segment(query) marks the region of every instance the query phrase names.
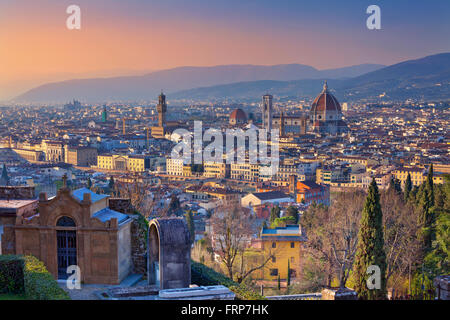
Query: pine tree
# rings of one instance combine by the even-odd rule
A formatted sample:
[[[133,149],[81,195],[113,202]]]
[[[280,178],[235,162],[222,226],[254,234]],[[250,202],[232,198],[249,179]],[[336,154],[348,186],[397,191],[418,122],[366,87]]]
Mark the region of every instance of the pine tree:
[[[412,188],[412,182],[410,173],[408,173],[407,178],[405,182],[404,191],[404,198],[405,202],[407,201],[410,195]]]
[[[433,165],[431,165],[426,180],[422,185],[419,192],[418,196],[420,212],[418,224],[422,227],[419,232],[419,238],[422,242],[421,255],[419,261],[423,264],[423,260],[428,253],[432,250],[432,244],[435,237],[435,219],[434,200],[435,198],[434,194],[433,173]]]
[[[277,282],[277,286],[278,290],[281,290],[281,283],[280,274],[278,274]]]
[[[289,286],[291,281],[290,266],[290,262],[288,258],[287,273],[287,286]]]
[[[190,240],[191,244],[194,243],[195,239],[195,227],[193,219],[192,211],[190,209],[185,215],[186,222],[189,230],[190,236]]]
[[[270,224],[272,225],[273,222],[278,218],[280,218],[280,213],[281,211],[279,207],[278,206],[274,206],[273,208],[272,206],[270,217]]]
[[[299,217],[298,210],[297,208],[293,206],[289,206],[286,210],[286,217],[293,217],[295,221],[294,223],[297,224],[298,222]]]
[[[9,183],[9,177],[7,171],[6,164],[3,165],[2,173],[1,177],[0,177],[3,182],[4,180],[5,185],[8,185]]]
[[[88,183],[88,189],[91,189],[92,187],[92,182],[89,176],[87,183]]]
[[[358,236],[358,246],[355,258],[355,278],[356,282],[355,289],[357,291],[359,298],[366,300],[385,299],[386,295],[386,279],[385,275],[386,269],[386,255],[384,249],[384,243],[382,219],[382,212],[380,202],[380,197],[375,179],[373,179],[369,187],[368,193],[361,216],[361,224]],[[370,274],[367,273],[368,268],[371,264],[380,267],[380,289],[369,289],[367,283]]]
[[[109,182],[108,187],[109,185],[110,190],[113,190],[114,186],[114,182],[115,184],[113,176],[111,176]]]

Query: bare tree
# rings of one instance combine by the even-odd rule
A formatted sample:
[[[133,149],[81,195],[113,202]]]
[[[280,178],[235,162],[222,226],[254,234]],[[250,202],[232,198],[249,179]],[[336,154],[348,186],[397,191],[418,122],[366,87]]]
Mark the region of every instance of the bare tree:
[[[136,180],[130,184],[130,182],[116,181],[114,185],[113,195],[117,197],[129,198],[134,208],[145,217],[148,218],[152,215],[154,206],[154,202],[149,190],[151,186],[147,180],[138,181]]]
[[[365,193],[361,191],[340,193],[337,198],[333,203],[332,207],[316,206],[311,206],[308,210],[302,217],[301,224],[306,229],[307,239],[305,253],[314,260],[316,265],[323,267],[317,272],[324,272],[326,276],[326,286],[331,286],[331,282],[336,277],[339,281],[339,286],[344,288],[351,271],[356,250],[360,216],[364,205]]]
[[[387,267],[386,272],[386,281],[393,280],[392,286],[396,286],[396,280],[402,281],[402,277],[410,276],[411,269],[418,256],[420,248],[419,240],[416,236],[419,226],[417,223],[417,214],[416,210],[411,203],[405,203],[401,196],[389,189],[381,194],[381,203],[383,215],[384,233],[385,246]],[[395,277],[391,276],[398,275]]]
[[[260,263],[255,266],[248,267],[245,262],[245,252],[249,245],[252,237],[256,232],[253,222],[253,218],[249,212],[235,203],[218,207],[210,219],[212,230],[211,238],[214,251],[219,255],[221,260],[225,266],[229,277],[234,280],[240,283],[255,271],[264,267],[273,256],[271,253]],[[240,267],[236,266],[237,258],[240,258]]]

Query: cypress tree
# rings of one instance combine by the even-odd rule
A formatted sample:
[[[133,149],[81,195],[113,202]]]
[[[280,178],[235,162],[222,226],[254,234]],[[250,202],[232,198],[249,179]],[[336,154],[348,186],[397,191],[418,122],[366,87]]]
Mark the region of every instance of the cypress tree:
[[[190,242],[191,244],[194,243],[195,239],[195,227],[193,219],[192,211],[190,209],[185,215],[186,222],[189,230],[190,236]]]
[[[9,177],[7,171],[6,164],[4,164],[3,167],[2,171],[1,180],[3,180],[6,186],[7,185],[9,184]]]
[[[287,273],[287,286],[289,286],[291,281],[290,268],[290,262],[288,258]]]
[[[410,173],[408,173],[407,178],[405,182],[404,191],[404,200],[407,201],[411,192],[412,188],[412,184],[411,177]]]
[[[373,179],[369,187],[368,193],[361,216],[361,224],[358,236],[358,245],[355,260],[355,277],[356,283],[355,288],[360,299],[368,300],[381,299],[385,299],[386,295],[386,279],[385,275],[386,269],[386,255],[384,249],[384,243],[382,219],[382,212],[380,202],[380,197],[375,179]],[[367,274],[368,268],[371,264],[380,267],[380,289],[369,289],[367,283],[371,273]]]
[[[111,176],[109,182],[109,188],[112,190],[114,187],[114,182],[115,184],[113,176]]]
[[[286,210],[286,217],[293,217],[295,221],[294,223],[297,224],[298,222],[299,217],[298,210],[297,208],[293,206],[289,206]]]
[[[427,178],[420,190],[421,192],[418,194],[419,200],[420,213],[418,222],[421,227],[419,234],[419,238],[422,243],[420,262],[423,262],[425,255],[429,253],[432,249],[432,243],[435,237],[435,222],[434,201],[433,167],[432,164],[428,172]]]
[[[280,211],[281,211],[279,207],[277,206],[273,207],[272,206],[270,217],[270,222],[271,226],[272,224],[275,220],[276,219],[280,217]]]
[[[88,181],[88,189],[91,189],[92,187],[92,182],[89,176],[87,183]]]

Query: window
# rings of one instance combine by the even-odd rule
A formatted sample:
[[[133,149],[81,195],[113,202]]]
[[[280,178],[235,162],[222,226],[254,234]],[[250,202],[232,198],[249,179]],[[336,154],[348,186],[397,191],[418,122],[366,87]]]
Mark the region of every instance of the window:
[[[76,225],[73,219],[70,218],[66,216],[64,216],[57,220],[57,226],[64,227],[75,227]]]
[[[272,244],[272,248],[276,248],[276,243],[274,241]]]
[[[293,242],[291,242],[290,245],[291,248],[295,248],[295,243]]]
[[[276,257],[274,257],[276,256],[272,257],[272,262],[275,263],[276,261]]]
[[[277,276],[278,274],[278,269],[270,269],[270,275],[273,276]]]

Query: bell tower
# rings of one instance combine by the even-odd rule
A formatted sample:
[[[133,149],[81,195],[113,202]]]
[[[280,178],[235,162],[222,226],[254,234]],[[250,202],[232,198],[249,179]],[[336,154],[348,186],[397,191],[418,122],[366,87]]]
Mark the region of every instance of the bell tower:
[[[162,91],[161,94],[159,96],[159,101],[157,106],[158,118],[158,126],[160,127],[164,127],[165,123],[165,114],[167,110],[166,100],[166,96],[165,96]]]

